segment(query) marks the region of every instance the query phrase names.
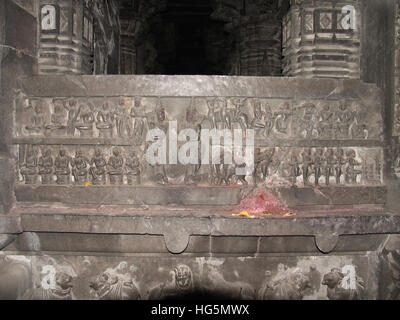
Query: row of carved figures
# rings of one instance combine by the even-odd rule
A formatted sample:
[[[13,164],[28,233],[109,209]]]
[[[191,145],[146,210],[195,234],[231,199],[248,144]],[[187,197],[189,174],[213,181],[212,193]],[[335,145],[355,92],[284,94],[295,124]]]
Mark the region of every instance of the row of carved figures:
[[[106,157],[102,149],[97,147],[92,156],[86,157],[79,148],[73,157],[68,155],[65,149],[60,149],[57,156],[53,160],[51,148],[42,149],[40,158],[36,149],[28,147],[20,168],[21,175],[26,184],[36,184],[40,175],[42,184],[50,184],[54,182],[61,185],[72,183],[71,175],[75,184],[82,185],[89,182],[95,185],[103,185],[108,182],[113,185],[120,185],[125,183],[124,176],[128,185],[139,185],[146,170],[137,153],[133,151],[123,156],[119,148],[114,147],[110,156]],[[376,158],[371,167],[365,168],[365,163],[357,160],[357,155],[355,149],[329,148],[306,148],[301,151],[282,152],[279,148],[270,148],[263,150],[256,148],[254,155],[254,170],[251,178],[254,184],[262,183],[276,173],[294,185],[297,183],[298,177],[302,178],[304,186],[309,184],[312,176],[315,185],[319,185],[320,181],[324,178],[326,186],[332,183],[332,179],[338,184],[355,184],[360,183],[359,175],[367,176],[375,183],[380,181],[381,162]],[[205,176],[207,181],[203,181],[211,185],[234,184],[248,185],[249,176],[245,174],[237,174],[236,170],[241,165],[220,163],[204,166],[200,164],[196,165],[186,165],[184,184],[201,183]],[[156,164],[151,167],[158,183],[168,185],[169,181],[166,165]]]
[[[32,286],[19,292],[23,300],[77,300],[77,294],[81,300],[83,294],[87,298],[99,300],[139,300],[144,299],[153,300],[184,299],[208,296],[221,299],[248,300],[299,300],[318,294],[320,285],[326,286],[326,298],[332,300],[357,300],[365,298],[366,290],[366,283],[358,274],[355,266],[336,267],[324,272],[322,279],[315,281],[321,273],[314,264],[308,268],[291,267],[280,263],[275,270],[268,270],[261,277],[257,287],[244,279],[234,280],[228,280],[220,268],[207,263],[203,266],[207,271],[204,276],[193,271],[190,266],[180,263],[169,271],[169,277],[156,277],[151,281],[144,284],[141,278],[144,272],[133,265],[129,265],[127,261],[122,261],[117,266],[105,267],[84,280],[78,270],[68,264],[59,265],[54,259],[50,259],[51,264],[45,265],[36,269],[42,272],[34,277]],[[26,275],[27,265],[20,260],[12,265]],[[93,261],[86,259],[81,272],[87,275]],[[84,281],[86,285],[86,290],[78,289],[76,285],[77,280]]]
[[[305,148],[301,153],[294,151],[284,160],[283,166],[288,169],[286,174],[290,179],[292,183],[296,185],[297,177],[302,177],[304,185],[310,184],[310,179],[313,175],[315,185],[319,185],[320,178],[324,177],[326,186],[330,184],[331,177],[335,178],[336,184],[341,184],[341,179],[344,175],[344,182],[347,184],[354,184],[358,183],[357,177],[363,174],[363,163],[356,159],[357,155],[355,149],[348,149],[346,153],[342,148],[332,149],[334,148],[316,148],[313,152],[313,148]],[[258,147],[255,152],[255,158],[254,183],[256,183],[261,175],[264,182],[272,170],[270,169],[279,167],[281,161],[276,154],[276,148],[266,150],[262,152]],[[380,165],[375,163],[373,175],[380,172]]]
[[[67,155],[65,150],[61,149],[55,159],[53,160],[51,148],[41,152],[43,153],[38,159],[36,150],[28,149],[24,165],[21,167],[20,172],[26,184],[33,184],[37,183],[38,175],[40,175],[42,184],[50,184],[54,182],[53,177],[56,178],[55,182],[60,185],[70,184],[72,174],[75,184],[82,185],[89,182],[95,185],[101,185],[106,183],[106,176],[108,175],[111,184],[123,184],[124,175],[126,175],[128,185],[137,185],[141,183],[141,170],[139,158],[133,150],[129,156],[124,159],[121,155],[119,148],[113,148],[113,153],[107,161],[100,148],[96,148],[93,157],[89,159],[83,155],[82,151],[78,150],[73,158]]]
[[[367,139],[370,135],[366,122],[367,113],[361,105],[357,103],[353,107],[344,102],[337,107],[326,103],[321,109],[312,103],[307,103],[295,108],[292,112],[289,102],[284,102],[277,110],[273,111],[269,103],[255,98],[214,98],[207,100],[208,111],[206,115],[200,113],[196,101],[192,99],[186,113],[186,120],[188,124],[198,125],[209,128],[230,129],[239,126],[242,130],[249,129],[255,129],[257,137],[262,138],[270,137],[274,135],[282,136],[293,135],[299,138],[310,139],[318,138],[323,139]],[[43,134],[50,136],[75,136],[76,131],[80,132],[80,137],[94,137],[94,128],[97,129],[99,137],[110,138],[116,133],[118,137],[131,138],[143,141],[146,130],[156,127],[162,127],[164,121],[169,120],[160,98],[158,100],[154,111],[150,111],[139,96],[132,99],[122,97],[115,103],[105,99],[101,106],[96,106],[89,99],[85,102],[79,102],[75,99],[53,99],[51,116],[44,109],[44,102],[38,99],[26,99],[25,109],[33,110],[24,128],[30,133]],[[228,100],[233,107],[228,108]]]
[[[30,118],[30,123],[25,126],[26,131],[34,133],[43,133],[47,136],[75,136],[76,131],[80,131],[80,137],[93,137],[94,133],[94,126],[98,131],[100,138],[112,138],[114,134],[114,127],[118,137],[125,137],[134,138],[141,140],[143,136],[145,128],[145,120],[149,120],[148,124],[151,125],[152,119],[148,119],[138,111],[141,105],[141,100],[137,98],[134,102],[134,106],[129,110],[125,99],[121,98],[117,105],[112,105],[109,101],[105,101],[101,107],[96,107],[92,102],[79,103],[74,99],[53,99],[52,103],[54,111],[50,115],[50,123],[47,123],[47,117],[43,107],[43,102],[39,100],[29,101],[26,109],[32,109],[33,113]],[[163,112],[159,109],[159,113]]]

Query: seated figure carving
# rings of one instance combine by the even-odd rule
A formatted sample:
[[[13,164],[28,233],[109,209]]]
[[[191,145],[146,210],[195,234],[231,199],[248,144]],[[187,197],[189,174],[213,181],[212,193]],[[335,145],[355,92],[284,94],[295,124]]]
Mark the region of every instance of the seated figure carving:
[[[113,155],[109,158],[108,165],[108,173],[110,177],[110,183],[113,184],[122,184],[123,182],[123,158],[120,154],[120,152],[118,148],[114,148],[113,151]]]
[[[141,177],[140,176],[141,172],[140,167],[140,162],[138,157],[134,151],[129,155],[131,156],[127,157],[125,163],[126,167],[127,183],[130,185],[140,185],[141,181]]]
[[[90,164],[91,162],[91,167],[89,170],[90,174],[92,178],[92,183],[95,185],[101,185],[106,183],[106,172],[105,168],[107,163],[104,157],[100,148],[96,148],[94,157],[91,159]]]
[[[32,149],[30,149],[27,151],[25,164],[23,166],[20,171],[25,181],[25,184],[35,184],[37,180],[37,176],[38,170],[37,171],[38,163],[37,158],[36,151]]]
[[[113,122],[114,118],[113,114],[110,109],[109,106],[108,102],[104,102],[102,109],[97,113],[96,118],[96,126],[99,131],[99,136],[105,138],[112,138],[113,134]]]
[[[43,184],[51,184],[52,180],[53,166],[53,159],[51,156],[51,150],[47,149],[44,153],[39,159],[39,174],[41,175],[42,183]]]
[[[64,185],[69,183],[70,174],[70,170],[69,165],[71,160],[69,156],[66,155],[66,151],[63,149],[61,149],[58,156],[56,157],[55,162],[55,171],[56,179],[57,177],[56,183],[60,185]]]
[[[87,169],[89,161],[86,157],[84,157],[81,150],[77,150],[75,157],[72,161],[72,172],[74,177],[75,183],[76,184],[82,184],[86,183],[87,179],[87,173],[88,173]]]

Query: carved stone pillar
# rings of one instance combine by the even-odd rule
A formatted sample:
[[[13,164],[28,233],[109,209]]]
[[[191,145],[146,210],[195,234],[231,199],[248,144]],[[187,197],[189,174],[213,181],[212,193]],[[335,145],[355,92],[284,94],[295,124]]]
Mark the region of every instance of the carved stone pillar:
[[[258,15],[259,16],[245,17],[243,20],[241,28],[241,41],[240,45],[241,67],[241,75],[246,76],[281,76],[281,22],[276,17],[274,18],[268,14]]]
[[[141,23],[139,20],[132,19],[126,20],[128,19],[122,19],[121,22],[121,74],[137,74],[136,62],[137,64],[136,43],[137,30],[140,29]]]
[[[282,44],[281,40],[282,26],[281,20],[278,15],[278,2],[274,0],[263,1],[257,0],[243,2],[241,26],[240,56],[241,60],[240,67],[240,74],[246,76],[281,76],[281,48]]]
[[[319,77],[360,78],[360,37],[361,17],[358,0],[346,0],[342,1],[330,0],[321,1],[317,0],[292,0],[290,9],[283,21],[283,72],[284,76]]]
[[[39,57],[39,74],[93,74],[93,59],[92,61],[94,39],[93,38],[93,16],[90,9],[86,6],[89,1],[77,0],[40,0],[39,17],[40,50]]]

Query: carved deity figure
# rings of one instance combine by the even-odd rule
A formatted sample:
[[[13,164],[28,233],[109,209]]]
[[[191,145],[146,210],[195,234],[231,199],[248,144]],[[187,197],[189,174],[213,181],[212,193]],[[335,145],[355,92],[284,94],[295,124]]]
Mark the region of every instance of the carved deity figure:
[[[290,121],[291,114],[290,111],[290,107],[288,103],[285,103],[282,108],[282,110],[278,111],[275,115],[275,129],[276,129],[278,133],[284,134],[288,134],[289,125]]]
[[[305,139],[310,139],[313,137],[315,126],[315,118],[316,108],[314,104],[310,103],[307,103],[309,104],[305,104],[302,108],[302,112],[303,114],[299,120],[298,118],[299,123],[297,124],[300,129],[301,133]]]
[[[351,133],[353,138],[358,139],[368,139],[368,135],[369,133],[367,127],[365,123],[366,116],[367,116],[364,110],[363,111],[360,105],[356,105],[355,110],[354,117],[355,121],[351,128]]]
[[[127,183],[130,185],[140,185],[141,183],[141,176],[140,161],[138,157],[134,151],[132,151],[129,157],[127,157],[125,162],[127,179]]]
[[[361,174],[363,172],[355,167],[361,166],[361,162],[358,161],[354,158],[356,158],[356,154],[355,150],[352,149],[347,152],[347,166],[346,170],[345,179],[346,183],[353,184],[357,183],[357,176]]]
[[[113,117],[115,121],[115,124],[117,132],[117,136],[120,137],[126,136],[130,138],[132,130],[132,126],[130,120],[130,119],[127,113],[127,109],[125,101],[125,98],[121,97],[118,103],[113,112]]]
[[[208,112],[207,119],[210,123],[212,129],[219,129],[218,124],[222,122],[222,127],[223,129],[230,128],[231,126],[231,119],[227,109],[227,103],[226,99],[215,99],[217,100],[207,101],[208,108]],[[220,107],[220,111],[216,111],[218,104]],[[222,104],[222,108],[220,105]]]
[[[37,180],[38,166],[38,162],[37,155],[36,151],[32,148],[29,148],[26,154],[25,164],[22,167],[20,171],[22,176],[24,177],[25,183],[26,184],[35,184]]]
[[[66,129],[67,127],[65,123],[66,121],[64,111],[64,107],[62,101],[58,99],[53,99],[54,112],[51,115],[51,124],[47,125],[46,128],[46,134],[51,134],[49,135],[55,134],[59,136],[64,136],[66,133]]]
[[[114,148],[113,151],[113,155],[109,158],[108,165],[108,173],[110,177],[110,183],[114,185],[115,184],[122,184],[123,182],[123,162],[124,164],[123,157],[122,157],[118,148]]]
[[[68,156],[67,155],[65,150],[61,149],[59,152],[58,156],[56,157],[54,167],[55,165],[55,171],[56,179],[57,177],[56,183],[60,185],[68,184],[69,182],[70,170],[69,165],[71,161],[70,157]]]
[[[99,131],[99,136],[102,137],[107,138],[111,138],[113,134],[113,122],[114,116],[111,110],[110,111],[109,103],[106,101],[103,105],[101,110],[98,111],[96,117],[96,126]]]
[[[96,148],[94,156],[90,161],[91,167],[89,170],[90,174],[92,178],[92,182],[94,185],[98,185],[105,184],[106,182],[106,171],[105,169],[107,164],[105,159],[100,148]]]
[[[38,166],[39,164],[39,173],[41,176],[42,184],[51,184],[52,180],[53,166],[53,159],[51,156],[51,151],[52,150],[48,149],[42,155],[39,159]]]
[[[333,137],[333,127],[334,113],[330,110],[330,106],[329,104],[325,104],[320,112],[319,111],[318,118],[319,122],[318,123],[318,135],[319,137],[324,139],[328,139]]]
[[[332,148],[329,148],[325,154],[326,163],[325,170],[325,177],[326,185],[330,185],[329,184],[330,177],[335,175],[335,166],[337,165],[337,161],[338,161]]]
[[[83,154],[81,150],[77,150],[76,153],[75,158],[71,161],[72,167],[72,172],[74,177],[75,183],[76,184],[83,184],[87,182],[87,175],[88,171],[87,169],[89,165],[89,161]]]
[[[340,148],[338,148],[335,156],[336,157],[335,170],[336,184],[340,184],[340,180],[343,173],[343,167],[346,163],[346,159],[345,157],[344,150]]]
[[[243,131],[244,131],[248,128],[249,124],[248,118],[247,114],[242,111],[242,107],[243,107],[245,101],[243,101],[240,99],[235,99],[235,108],[232,113],[231,117],[228,116],[229,124],[228,128],[231,129],[232,123],[237,122],[240,126]]]
[[[303,180],[303,184],[305,185],[309,183],[309,179],[311,172],[313,164],[313,161],[312,152],[311,148],[308,148],[304,150],[301,155],[302,157],[302,168]]]
[[[68,99],[64,104],[64,108],[67,109],[68,113],[67,118],[67,133],[70,137],[75,135],[75,131],[76,123],[81,111],[81,109],[77,107],[77,101],[73,99]]]
[[[350,127],[352,123],[354,120],[354,116],[353,112],[349,109],[346,103],[341,103],[338,110],[335,115],[335,130],[336,138],[347,138],[349,137],[349,133]]]
[[[271,149],[273,150],[268,150],[262,153],[260,148],[256,148],[254,156],[254,161],[255,167],[253,173],[253,179],[254,184],[257,184],[257,179],[259,175],[260,172],[264,182],[267,177],[269,173],[269,167],[271,163],[273,155],[275,154],[275,148]]]
[[[324,150],[321,148],[317,148],[313,156],[314,175],[315,179],[315,185],[318,186],[319,184],[319,179],[322,175],[324,170],[324,165],[325,161],[324,156]]]
[[[94,107],[93,105],[89,103],[90,104],[83,104],[79,107],[82,111],[80,115],[80,121],[76,126],[76,127],[80,132],[80,136],[83,137],[92,137],[93,135],[93,131],[94,115],[93,110],[94,112]]]
[[[26,126],[26,130],[31,131],[37,133],[39,133],[43,131],[45,123],[45,117],[44,115],[42,102],[38,100],[36,100],[33,104],[30,100],[28,108],[32,108],[33,112],[33,114],[30,119],[30,124]]]
[[[266,110],[263,110],[261,102],[257,99],[254,103],[254,117],[251,123],[251,127],[257,131],[255,132],[261,132],[262,136],[267,137],[269,137],[270,134],[274,124],[274,118],[270,109],[270,107],[267,103],[267,107]]]
[[[293,186],[296,182],[297,178],[300,174],[300,168],[298,158],[296,152],[292,152],[292,154],[288,163],[290,168],[290,177],[292,180],[292,181]]]
[[[138,141],[141,141],[144,134],[145,128],[145,124],[143,115],[141,115],[139,109],[141,105],[141,99],[137,97],[134,100],[134,105],[131,109],[130,114],[130,116],[134,122],[133,126],[133,130],[131,127],[130,131],[129,135]]]

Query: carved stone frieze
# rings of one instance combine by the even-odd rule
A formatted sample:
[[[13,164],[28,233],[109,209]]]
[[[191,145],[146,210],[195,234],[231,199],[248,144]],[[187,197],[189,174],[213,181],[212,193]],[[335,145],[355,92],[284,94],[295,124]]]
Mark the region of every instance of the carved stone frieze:
[[[225,129],[254,129],[256,139],[263,140],[269,139],[324,140],[381,140],[382,136],[381,115],[374,105],[357,100],[307,100],[254,98],[224,97],[202,97],[180,98],[156,97],[101,97],[79,98],[44,98],[26,97],[20,92],[15,98],[16,116],[16,137],[23,137],[106,138],[126,139],[131,144],[139,145],[144,143],[147,131],[154,128],[168,129],[168,121],[178,121],[178,129],[188,128]]]

